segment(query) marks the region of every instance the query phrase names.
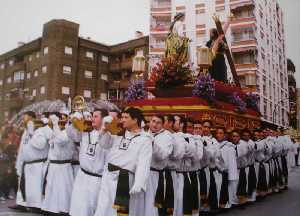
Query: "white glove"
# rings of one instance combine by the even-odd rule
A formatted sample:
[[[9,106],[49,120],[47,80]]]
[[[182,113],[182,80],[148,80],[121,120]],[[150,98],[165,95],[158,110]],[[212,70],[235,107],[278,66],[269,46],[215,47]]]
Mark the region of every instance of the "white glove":
[[[111,116],[108,116],[104,117],[102,121],[103,123],[103,125],[107,123],[111,123],[113,121],[113,117]]]
[[[59,119],[56,115],[50,115],[49,119],[50,119],[54,126],[55,124],[55,126],[58,125]]]
[[[46,123],[47,125],[49,121],[48,118],[44,117],[40,119],[42,120],[40,121],[44,122],[42,123],[46,125]]]
[[[89,112],[85,111],[83,114],[85,119],[91,119],[92,118],[92,114]]]
[[[129,193],[133,195],[136,194],[140,193],[141,191],[142,193],[142,187],[138,186],[135,184],[134,184],[131,189]]]
[[[29,121],[27,125],[27,130],[30,135],[33,135],[34,131],[34,123],[31,121]]]
[[[71,120],[72,118],[76,118],[80,120],[81,119],[83,118],[82,114],[78,112],[74,112],[76,113],[71,114],[70,118],[71,116]]]
[[[105,130],[106,128],[106,124],[110,124],[113,120],[113,117],[111,116],[107,116],[103,118],[102,121],[102,130]]]

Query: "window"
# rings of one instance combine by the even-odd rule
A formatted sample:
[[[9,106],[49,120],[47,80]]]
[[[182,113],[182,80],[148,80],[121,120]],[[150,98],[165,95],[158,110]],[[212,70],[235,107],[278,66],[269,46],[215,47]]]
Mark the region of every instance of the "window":
[[[84,73],[85,78],[87,78],[91,79],[93,75],[92,71],[90,71],[86,70]]]
[[[36,54],[36,58],[39,58],[40,57],[40,53],[38,51]]]
[[[44,47],[43,52],[44,55],[47,55],[49,51],[48,47]]]
[[[66,46],[65,47],[65,54],[70,55],[72,55],[72,47]]]
[[[47,66],[42,66],[42,73],[47,73]]]
[[[0,86],[4,85],[3,84],[3,80],[0,80]]]
[[[5,99],[8,100],[10,99],[10,95],[12,95],[10,93],[6,93],[5,95]]]
[[[84,90],[83,95],[85,98],[91,98],[91,91],[89,90]]]
[[[33,89],[32,91],[32,95],[34,98],[37,94],[36,89]]]
[[[70,95],[70,88],[68,87],[62,87],[62,94],[66,95]]]
[[[9,64],[11,67],[14,63],[14,60],[12,59],[10,61],[9,59]]]
[[[31,73],[29,71],[27,74],[27,79],[30,79],[31,77]]]
[[[6,68],[5,67],[5,64],[3,62],[0,67],[2,69]]]
[[[38,75],[38,70],[35,70],[34,73],[34,77],[37,77]]]
[[[93,52],[89,51],[86,52],[86,57],[92,59],[94,58],[94,56]]]
[[[63,73],[66,74],[71,74],[72,70],[71,66],[63,66]]]
[[[109,61],[108,56],[106,56],[102,55],[102,61],[108,63]]]
[[[19,81],[24,80],[24,71],[16,71],[18,72],[14,72],[14,82],[18,82]]]
[[[11,83],[12,80],[10,76],[9,78],[8,76],[7,81],[8,84]]]
[[[28,59],[30,61],[32,61],[32,55],[30,55]]]
[[[105,93],[101,93],[100,95],[100,99],[103,100],[107,100],[107,94]]]
[[[40,94],[45,94],[45,86],[41,86],[40,89]]]
[[[108,78],[107,74],[101,74],[101,79],[107,81],[108,79]]]

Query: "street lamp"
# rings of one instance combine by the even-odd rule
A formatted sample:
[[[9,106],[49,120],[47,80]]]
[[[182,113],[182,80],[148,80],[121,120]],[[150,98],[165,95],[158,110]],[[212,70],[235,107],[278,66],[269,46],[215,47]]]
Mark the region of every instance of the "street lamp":
[[[145,56],[144,58],[143,52],[139,52],[139,50],[136,55],[133,59],[132,69],[133,75],[132,79],[137,79],[143,77],[145,71],[146,61]]]

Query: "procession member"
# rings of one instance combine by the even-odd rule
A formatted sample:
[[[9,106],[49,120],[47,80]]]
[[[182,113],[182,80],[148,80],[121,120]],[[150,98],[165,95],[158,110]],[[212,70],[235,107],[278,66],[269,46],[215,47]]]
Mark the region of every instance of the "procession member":
[[[72,193],[74,177],[72,165],[72,158],[74,150],[74,145],[72,141],[68,138],[66,131],[64,127],[65,126],[60,113],[52,113],[49,118],[53,125],[53,134],[49,142],[50,147],[48,157],[49,163],[46,174],[45,196],[42,207],[43,211],[54,213],[67,214],[69,213],[71,197]]]
[[[256,201],[256,191],[257,181],[255,165],[255,144],[251,139],[251,134],[250,130],[246,129],[245,128],[242,132],[242,140],[247,143],[248,147],[248,151],[247,160],[248,162],[246,170],[247,176],[247,187],[248,201],[252,202]]]
[[[196,120],[194,123],[194,126],[193,131],[194,137],[199,138],[203,137],[202,136],[202,132],[203,134],[202,129],[202,125],[200,121]]]
[[[178,121],[179,125],[175,124],[175,128],[179,126],[178,131],[176,135],[182,137],[184,140],[181,141],[180,145],[184,147],[184,154],[182,160],[177,162],[177,197],[177,201],[176,210],[174,215],[187,215],[191,214],[195,215],[199,215],[200,206],[199,205],[199,188],[198,181],[197,172],[200,168],[200,161],[203,155],[203,147],[202,143],[197,143],[193,136],[193,131],[194,127],[192,119],[185,119],[182,117],[177,116]]]
[[[296,141],[295,139],[295,144],[297,148],[297,151],[295,155],[295,164],[296,166],[300,166],[300,156],[299,158],[300,150],[300,143],[298,138]]]
[[[164,129],[168,130],[172,134],[174,141],[172,154],[169,157],[169,159],[166,171],[169,180],[173,182],[173,191],[171,187],[170,188],[167,196],[168,204],[168,211],[172,216],[172,210],[174,215],[178,214],[176,213],[179,212],[183,212],[179,210],[178,203],[178,195],[179,197],[178,191],[179,193],[178,186],[178,176],[176,171],[178,168],[178,161],[180,161],[183,159],[185,152],[185,145],[186,141],[185,141],[184,137],[174,131],[175,128],[176,132],[180,126],[180,117],[176,117],[172,115],[166,115],[165,118]],[[169,177],[170,175],[171,173],[171,178]],[[176,122],[176,127],[175,125]]]
[[[168,159],[171,154],[173,150],[174,139],[171,133],[163,128],[164,122],[164,117],[160,115],[154,115],[151,117],[150,124],[149,132],[153,137],[153,151],[151,165],[151,169],[147,189],[145,195],[146,206],[145,209],[145,216],[152,216],[167,215],[168,209],[174,207],[169,205],[170,197],[173,194],[169,194],[173,190],[173,185],[172,178],[170,172],[165,172],[165,168],[167,167],[168,163]]]
[[[231,142],[235,145],[237,162],[238,172],[239,174],[238,183],[235,187],[233,184],[229,191],[231,191],[233,198],[232,202],[234,205],[238,205],[245,204],[247,201],[247,183],[246,168],[247,166],[248,144],[242,140],[241,140],[239,131],[235,130],[234,129],[231,133]]]
[[[110,150],[110,151],[107,157],[107,171],[103,173],[102,184],[106,186],[101,187],[99,194],[99,199],[95,216],[115,216],[118,214],[123,214],[133,216],[140,216],[144,214],[145,200],[145,193],[151,166],[152,152],[152,139],[150,135],[142,131],[141,127],[141,123],[144,118],[142,113],[139,109],[130,107],[123,111],[121,121],[126,131],[124,136],[111,135],[108,131],[102,138],[101,136],[99,142],[102,147]],[[108,126],[104,126],[105,131]]]
[[[202,130],[203,134],[202,138],[204,149],[203,157],[201,161],[201,168],[199,173],[200,189],[201,203],[203,211],[216,211],[218,208],[217,184],[221,185],[221,177],[218,173],[216,166],[216,160],[220,155],[220,151],[217,140],[212,136],[211,132],[212,122],[209,120],[204,120],[202,123]]]
[[[270,128],[267,128],[263,130],[263,134],[265,141],[265,150],[264,154],[265,158],[264,160],[264,164],[266,168],[266,172],[268,189],[268,194],[270,194],[273,192],[274,186],[273,165],[272,160],[273,152],[274,140],[271,136],[271,132]]]
[[[22,124],[24,125],[24,129],[19,146],[19,148],[17,156],[15,168],[16,168],[19,183],[18,190],[16,196],[16,205],[8,207],[15,210],[23,211],[27,211],[26,207],[26,203],[23,199],[21,194],[20,185],[21,176],[23,163],[24,162],[23,155],[23,151],[24,145],[28,144],[29,139],[31,138],[34,132],[34,128],[33,121],[36,117],[35,113],[31,111],[26,111],[22,116]]]
[[[236,156],[235,146],[233,144],[226,140],[225,129],[220,127],[216,129],[216,139],[220,148],[222,161],[219,161],[222,163],[218,163],[217,166],[222,176],[222,181],[220,186],[218,189],[218,198],[219,208],[221,208],[226,209],[231,207],[233,198],[231,193],[229,193],[229,187],[231,187],[231,185],[237,185],[238,179],[238,174]]]
[[[88,112],[84,112],[84,116],[77,112],[72,116],[72,121],[76,119],[83,119],[84,117],[85,122],[92,120],[92,128],[84,132],[82,132],[75,128],[74,125],[70,125],[66,130],[69,138],[74,142],[80,143],[80,149],[79,156],[80,168],[76,176],[74,183],[71,201],[70,211],[70,215],[75,216],[81,216],[94,215],[96,210],[99,193],[101,186],[102,176],[106,161],[107,151],[103,148],[101,143],[99,143],[99,137],[103,137],[103,132],[101,131],[103,118],[108,115],[107,111],[103,109],[96,109],[91,116]],[[101,140],[104,142],[106,140]]]
[[[288,179],[290,167],[289,161],[290,154],[289,154],[293,145],[287,130],[282,130],[281,136],[282,134],[283,138],[283,151],[281,159],[282,160],[282,164],[284,184],[284,189],[287,189],[288,187]]]
[[[257,182],[257,192],[256,197],[258,198],[262,198],[266,196],[268,191],[267,178],[267,171],[264,163],[265,157],[265,139],[263,138],[263,134],[261,129],[256,129],[254,132],[255,150],[255,154],[256,166],[259,168],[256,170]]]
[[[40,124],[38,128],[34,132],[32,136],[29,140],[27,144],[23,146],[23,160],[21,179],[20,184],[20,188],[23,200],[26,201],[27,207],[30,207],[34,211],[38,212],[42,206],[43,193],[44,177],[49,148],[49,144],[48,143],[53,133],[53,131],[50,124],[43,125],[49,121],[45,116],[41,123],[37,121],[35,123],[36,125]]]
[[[272,133],[273,142],[272,151],[272,155],[273,173],[273,191],[275,192],[279,192],[283,185],[282,168],[279,160],[281,159],[279,158],[283,150],[283,145],[281,144],[282,140],[283,139],[280,139],[278,131],[273,130]]]

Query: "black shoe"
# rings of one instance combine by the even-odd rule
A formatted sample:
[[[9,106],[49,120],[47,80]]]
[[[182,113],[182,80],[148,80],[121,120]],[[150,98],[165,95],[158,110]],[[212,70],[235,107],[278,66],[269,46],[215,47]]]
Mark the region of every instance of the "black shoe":
[[[28,209],[26,207],[19,205],[13,205],[15,206],[10,206],[7,208],[14,210],[22,212],[28,212]]]
[[[28,209],[31,209],[29,210],[31,213],[42,214],[43,213],[41,209],[32,207]]]

